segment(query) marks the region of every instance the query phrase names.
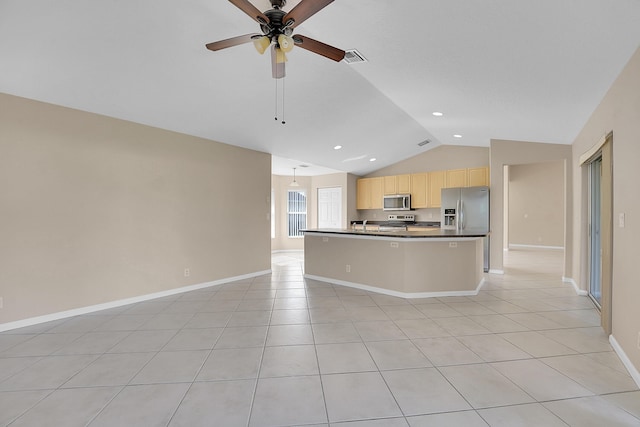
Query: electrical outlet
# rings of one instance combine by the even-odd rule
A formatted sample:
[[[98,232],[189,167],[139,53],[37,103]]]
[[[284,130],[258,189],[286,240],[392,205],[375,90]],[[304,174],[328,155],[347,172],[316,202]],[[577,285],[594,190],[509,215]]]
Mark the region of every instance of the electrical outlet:
[[[457,246],[457,242],[449,242],[449,247],[452,248],[456,248]]]
[[[619,216],[619,228],[624,228],[625,226],[625,213],[620,213]]]
[[[347,264],[346,267],[346,272],[349,273],[351,272],[351,266]]]
[[[185,268],[184,271],[184,277],[189,277],[190,275],[190,270],[189,268]]]
[[[324,242],[328,242],[329,240],[329,238],[327,237],[323,237],[322,241]]]
[[[3,297],[0,297],[0,309],[3,309]]]
[[[399,246],[398,242],[391,242],[390,245],[393,248],[398,248]]]

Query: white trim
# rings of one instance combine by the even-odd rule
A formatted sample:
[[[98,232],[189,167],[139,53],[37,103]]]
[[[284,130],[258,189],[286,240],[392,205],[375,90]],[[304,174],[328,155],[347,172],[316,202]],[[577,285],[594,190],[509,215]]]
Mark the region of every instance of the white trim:
[[[271,269],[232,277],[168,290],[99,304],[44,315],[0,324],[0,332],[57,320],[90,313],[154,299],[220,285],[235,281],[251,278],[271,273]]]
[[[443,297],[452,296],[473,296],[478,295],[478,292],[485,282],[484,278],[480,281],[475,290],[469,291],[451,291],[429,292],[423,292],[409,293],[391,290],[372,286],[358,283],[308,274],[305,274],[304,277],[310,279],[331,283],[339,285],[363,290],[396,297],[412,299],[417,298]]]
[[[548,249],[559,250],[563,250],[566,249],[562,246],[551,246],[537,245],[517,244],[509,244],[509,248],[520,248],[541,249]]]
[[[281,253],[300,253],[305,251],[302,249],[285,249],[283,250],[272,250],[271,252],[272,254]]]
[[[612,135],[612,130],[603,136],[597,143],[585,152],[579,157],[579,165],[581,166],[588,161],[604,146],[607,141]]]
[[[490,269],[488,273],[491,274],[505,275],[504,270],[500,269]]]
[[[571,284],[575,291],[577,295],[582,296],[587,296],[588,292],[585,290],[580,289],[574,279],[567,277],[562,276],[562,282]]]
[[[613,335],[609,335],[609,342],[627,370],[634,381],[639,388],[640,386],[640,373],[630,360],[626,354]]]

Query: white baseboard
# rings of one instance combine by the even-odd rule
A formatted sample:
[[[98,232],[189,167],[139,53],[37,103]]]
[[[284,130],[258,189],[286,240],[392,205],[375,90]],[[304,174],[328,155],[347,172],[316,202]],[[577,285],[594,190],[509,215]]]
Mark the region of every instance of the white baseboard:
[[[491,274],[505,275],[504,274],[504,270],[498,269],[490,269],[488,273]]]
[[[480,281],[475,290],[467,291],[452,291],[430,292],[424,292],[408,293],[381,288],[368,285],[336,279],[313,275],[305,274],[304,277],[307,278],[339,285],[363,290],[391,296],[410,299],[421,298],[439,297],[458,296],[472,296],[477,295],[480,289],[483,285],[485,281],[484,278]]]
[[[580,289],[574,279],[562,276],[562,280],[563,282],[571,284],[575,291],[577,295],[582,296],[587,296],[588,292],[585,290]]]
[[[515,244],[509,244],[509,248],[533,249],[543,249],[560,250],[564,250],[565,248],[561,246],[551,246],[537,245]]]
[[[286,249],[282,250],[272,250],[271,252],[272,254],[281,253],[295,253],[304,252],[304,249]]]
[[[640,387],[640,373],[636,367],[632,363],[626,354],[613,335],[609,335],[609,342],[627,370],[638,387]]]
[[[139,296],[118,300],[100,304],[73,309],[30,318],[0,324],[0,332],[57,320],[76,316],[136,303],[173,295],[224,284],[231,282],[255,277],[271,273],[271,269],[243,275],[197,284]]]

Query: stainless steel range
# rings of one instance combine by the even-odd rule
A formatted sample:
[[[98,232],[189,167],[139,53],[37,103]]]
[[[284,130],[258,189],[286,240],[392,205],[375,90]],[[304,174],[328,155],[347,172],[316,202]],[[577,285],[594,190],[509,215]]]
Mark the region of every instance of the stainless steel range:
[[[411,214],[389,214],[388,217],[388,223],[379,225],[379,231],[406,231],[408,225],[415,223],[415,215]]]

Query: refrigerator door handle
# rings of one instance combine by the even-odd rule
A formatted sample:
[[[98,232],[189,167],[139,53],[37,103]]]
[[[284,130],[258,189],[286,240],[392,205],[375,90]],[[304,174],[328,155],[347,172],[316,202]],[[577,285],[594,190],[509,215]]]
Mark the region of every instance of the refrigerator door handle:
[[[455,229],[459,231],[460,230],[461,212],[461,202],[459,198],[456,202],[456,214],[457,212],[456,218]]]
[[[464,203],[461,199],[460,204],[460,230],[464,230],[465,226],[465,220],[464,207]]]

